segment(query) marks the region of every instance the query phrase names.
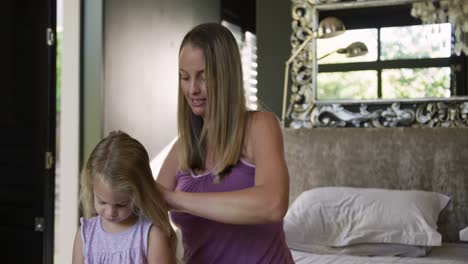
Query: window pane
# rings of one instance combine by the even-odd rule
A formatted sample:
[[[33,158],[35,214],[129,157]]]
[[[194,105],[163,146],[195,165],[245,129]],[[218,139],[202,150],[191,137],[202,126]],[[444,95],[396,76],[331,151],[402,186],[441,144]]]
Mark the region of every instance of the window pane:
[[[382,95],[385,99],[408,98],[419,98],[430,97],[441,98],[450,97],[450,67],[445,67],[443,68],[428,68],[406,69],[398,69],[382,70]]]
[[[335,52],[330,55],[324,58],[319,60],[319,64],[336,63],[348,63],[352,62],[375,61],[377,60],[377,36],[378,32],[377,29],[360,29],[358,30],[347,30],[344,34],[331,38],[321,39],[317,39],[317,58],[320,58],[325,55],[331,52]],[[366,45],[368,49],[368,53],[366,55],[355,57],[346,57],[346,54],[340,54],[336,52],[339,49],[345,48],[352,43],[358,41],[362,42]]]
[[[381,60],[407,59],[430,58],[450,57],[451,41],[451,26],[448,22],[443,24],[439,24],[421,25],[401,27],[390,27],[381,29]]]
[[[321,100],[357,99],[377,99],[377,71],[354,71],[352,72],[344,72],[322,73],[318,73],[317,86],[317,98]]]

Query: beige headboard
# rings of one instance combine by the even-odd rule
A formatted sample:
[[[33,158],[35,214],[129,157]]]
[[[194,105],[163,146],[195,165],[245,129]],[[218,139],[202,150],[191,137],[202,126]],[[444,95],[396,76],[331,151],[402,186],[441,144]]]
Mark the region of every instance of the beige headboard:
[[[439,219],[439,230],[442,234],[444,242],[452,242],[460,240],[457,232],[468,225],[468,128],[320,128],[295,130],[286,128],[284,134],[286,158],[290,175],[290,204],[302,191],[321,186],[340,186],[369,187],[395,189],[414,189],[434,191],[446,194],[452,198],[451,204],[442,213]]]

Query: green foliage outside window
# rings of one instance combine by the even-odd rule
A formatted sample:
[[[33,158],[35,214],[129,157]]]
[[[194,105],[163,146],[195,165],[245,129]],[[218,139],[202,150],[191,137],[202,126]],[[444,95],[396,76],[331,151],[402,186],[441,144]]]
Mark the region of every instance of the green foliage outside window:
[[[401,98],[439,98],[450,97],[450,68],[445,67],[443,68],[438,68],[396,69],[384,70],[382,75],[383,81],[383,91],[382,98],[388,99]]]
[[[381,45],[380,60],[397,60],[450,57],[450,24],[433,25],[381,28]],[[422,98],[426,97],[439,98],[450,97],[450,89],[451,71],[449,67],[432,68],[392,69],[382,69],[382,98],[387,99],[412,98]],[[325,72],[318,73],[317,79],[317,98],[321,100],[340,100],[349,99],[358,100],[378,98],[377,91],[378,86],[377,75],[377,70],[365,70],[367,71]],[[366,35],[373,35],[363,30],[350,31],[349,34],[355,34],[352,38],[361,39],[366,43],[378,41],[375,37],[366,41]],[[317,50],[318,54],[322,54],[326,46],[318,45]],[[369,60],[364,57],[359,61],[359,56],[351,60],[356,63]],[[367,45],[370,53],[377,53],[372,48],[378,45]],[[347,59],[343,57],[342,61]]]
[[[377,75],[376,71],[355,71],[353,72],[342,72],[322,73],[318,74],[317,87],[319,87],[317,94],[318,99],[322,100],[345,99],[377,99],[377,90],[374,88],[377,87]]]

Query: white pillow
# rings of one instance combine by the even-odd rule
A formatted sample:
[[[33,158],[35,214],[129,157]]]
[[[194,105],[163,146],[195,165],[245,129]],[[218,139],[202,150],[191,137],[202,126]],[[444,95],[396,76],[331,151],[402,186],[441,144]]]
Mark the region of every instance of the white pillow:
[[[287,243],[291,249],[305,250],[310,249],[317,245],[336,247],[365,243],[389,243],[422,246],[441,246],[441,235],[437,231],[437,223],[438,215],[451,199],[447,196],[439,193],[413,190],[393,190],[366,188],[336,187],[322,187],[303,192],[293,203],[289,209],[284,221],[284,226]]]

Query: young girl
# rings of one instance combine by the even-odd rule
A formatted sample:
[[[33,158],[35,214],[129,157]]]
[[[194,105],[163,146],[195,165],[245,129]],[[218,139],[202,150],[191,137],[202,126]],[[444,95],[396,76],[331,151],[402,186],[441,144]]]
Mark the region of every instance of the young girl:
[[[92,263],[149,263],[175,263],[176,236],[169,222],[166,206],[162,196],[155,187],[147,152],[139,142],[121,131],[111,132],[109,136],[100,141],[91,154],[81,174],[81,192],[80,197],[85,218],[80,219],[81,227],[76,233],[73,250],[73,264]]]

